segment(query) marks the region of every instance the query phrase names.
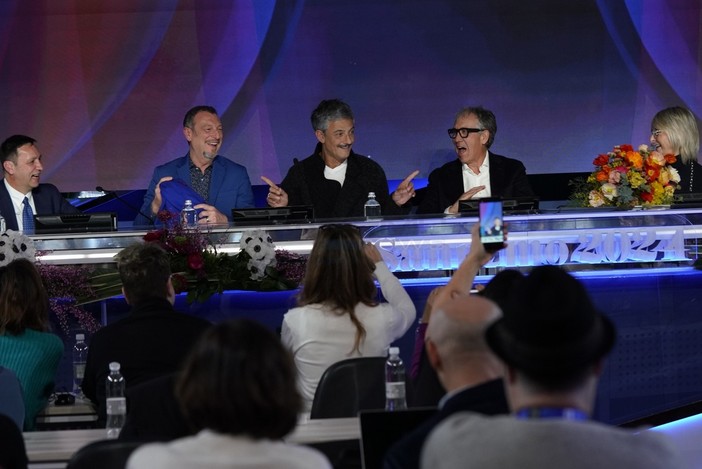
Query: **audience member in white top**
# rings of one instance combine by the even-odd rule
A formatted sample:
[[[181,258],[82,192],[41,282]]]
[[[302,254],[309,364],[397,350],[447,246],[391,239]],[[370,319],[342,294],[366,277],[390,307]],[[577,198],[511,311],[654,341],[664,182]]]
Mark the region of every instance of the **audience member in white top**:
[[[407,331],[415,319],[416,311],[413,302],[396,277],[389,271],[377,249],[371,243],[364,244],[358,229],[354,226],[341,224],[320,226],[308,263],[302,290],[298,299],[299,307],[292,309],[285,315],[282,327],[282,341],[292,350],[299,375],[299,381],[305,404],[305,410],[309,413],[317,385],[324,371],[332,364],[345,359],[360,356],[384,356],[388,346]],[[377,279],[383,294],[389,303],[379,303],[373,276]]]
[[[280,440],[294,429],[301,406],[301,397],[295,386],[295,370],[291,356],[274,334],[263,326],[251,320],[240,319],[220,323],[205,332],[190,354],[176,386],[176,394],[188,422],[198,434],[166,443],[151,444],[140,447],[131,455],[127,467],[131,469],[249,468],[256,467],[276,469],[289,468],[331,468],[329,461],[320,453],[313,449],[284,443]]]

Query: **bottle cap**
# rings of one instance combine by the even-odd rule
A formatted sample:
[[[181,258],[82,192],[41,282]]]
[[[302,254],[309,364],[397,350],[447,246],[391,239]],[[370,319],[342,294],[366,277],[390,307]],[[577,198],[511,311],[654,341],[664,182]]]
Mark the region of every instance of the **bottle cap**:
[[[186,206],[188,204],[192,204],[192,200],[190,199],[186,199],[185,202]]]
[[[119,371],[120,369],[120,363],[118,362],[111,362],[109,365],[110,372],[111,371]]]
[[[85,338],[84,334],[80,333],[76,334],[76,340],[81,341],[83,341]]]
[[[399,355],[399,347],[390,347],[389,350],[389,354],[392,355]]]
[[[369,192],[368,197],[370,198],[374,198],[376,196],[374,192]]]

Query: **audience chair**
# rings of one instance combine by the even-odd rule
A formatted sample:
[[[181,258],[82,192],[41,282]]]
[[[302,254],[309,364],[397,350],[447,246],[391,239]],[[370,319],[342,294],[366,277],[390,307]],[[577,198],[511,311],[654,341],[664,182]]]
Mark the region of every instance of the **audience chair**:
[[[6,415],[0,414],[0,466],[4,469],[26,469],[28,466],[28,459],[22,433],[20,429],[12,419]]]
[[[313,401],[310,417],[312,419],[355,417],[360,410],[379,409],[384,409],[385,403],[385,357],[362,357],[348,359],[332,364],[323,374],[317,387]]]
[[[12,419],[20,430],[24,427],[25,413],[25,408],[23,394],[21,385],[15,373],[8,368],[0,367],[0,414],[6,415]]]
[[[145,443],[141,442],[116,440],[101,440],[88,444],[75,453],[67,465],[65,469],[125,469],[128,458],[136,448]]]

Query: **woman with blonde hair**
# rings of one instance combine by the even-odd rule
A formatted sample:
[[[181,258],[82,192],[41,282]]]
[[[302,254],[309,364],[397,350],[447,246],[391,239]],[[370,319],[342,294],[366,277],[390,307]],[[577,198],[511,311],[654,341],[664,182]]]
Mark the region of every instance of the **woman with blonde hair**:
[[[395,340],[403,336],[415,319],[416,311],[413,302],[398,280],[389,270],[376,247],[369,243],[364,243],[357,227],[343,224],[333,224],[320,226],[308,263],[301,293],[298,298],[298,307],[291,309],[284,317],[282,328],[282,341],[292,351],[298,371],[300,388],[305,402],[305,411],[309,412],[317,385],[323,373],[332,364],[351,357],[385,355],[387,347]],[[379,282],[383,296],[387,299],[387,303],[379,303],[375,279]]]
[[[55,375],[64,347],[60,338],[49,332],[49,301],[39,273],[33,263],[26,259],[17,259],[0,268],[0,366],[10,369],[16,374],[22,386],[25,405],[25,430],[33,430],[35,417],[46,406],[48,398],[53,391]]]
[[[698,161],[698,156],[700,141],[698,126],[695,117],[690,110],[682,107],[671,107],[659,111],[654,117],[651,124],[651,145],[664,155],[671,154],[676,156],[677,160],[672,166],[680,174],[680,179],[678,193],[702,193],[702,167]]]

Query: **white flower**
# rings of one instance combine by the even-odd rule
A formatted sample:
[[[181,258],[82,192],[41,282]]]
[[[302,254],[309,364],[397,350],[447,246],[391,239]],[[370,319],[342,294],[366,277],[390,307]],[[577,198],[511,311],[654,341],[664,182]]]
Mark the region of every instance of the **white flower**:
[[[592,190],[594,191],[590,191],[589,196],[589,202],[590,206],[594,207],[598,207],[603,205],[604,203],[604,198],[603,198],[601,193],[598,191]]]
[[[616,185],[610,183],[606,183],[601,186],[601,191],[603,196],[609,200],[613,200],[614,198],[618,196],[618,190]]]
[[[641,144],[638,148],[638,152],[640,153],[644,153],[649,151],[648,146],[645,144]]]
[[[669,179],[676,184],[680,182],[680,176],[678,172],[674,167],[668,165],[667,169],[669,173]]]
[[[35,260],[35,248],[33,240],[20,232],[17,232],[13,230],[8,230],[0,235],[0,266],[6,265],[18,258],[24,258],[34,262]]]

